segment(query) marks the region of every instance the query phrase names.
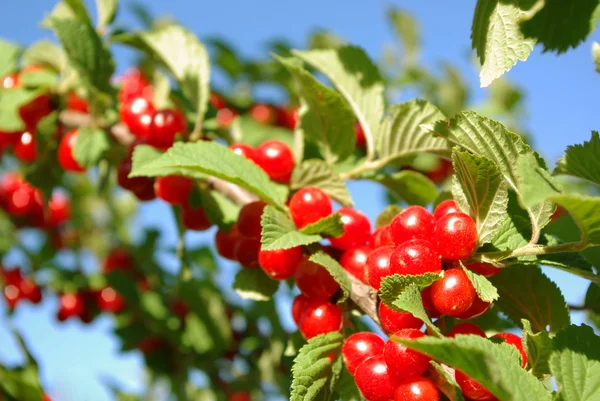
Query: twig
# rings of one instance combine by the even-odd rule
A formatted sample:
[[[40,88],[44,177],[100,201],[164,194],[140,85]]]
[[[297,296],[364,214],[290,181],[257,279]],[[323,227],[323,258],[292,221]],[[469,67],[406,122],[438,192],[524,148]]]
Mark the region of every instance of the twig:
[[[572,252],[580,252],[588,246],[584,243],[580,242],[571,242],[557,245],[548,246],[533,244],[529,244],[514,250],[503,251],[485,252],[476,254],[474,259],[497,262],[510,258],[526,256],[535,256],[555,253]]]

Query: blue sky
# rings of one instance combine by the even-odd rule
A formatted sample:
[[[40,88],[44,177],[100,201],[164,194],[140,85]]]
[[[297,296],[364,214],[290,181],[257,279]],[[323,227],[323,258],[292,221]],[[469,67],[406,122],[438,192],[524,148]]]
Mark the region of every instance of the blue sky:
[[[430,68],[439,68],[442,60],[450,61],[459,67],[472,88],[472,95],[475,100],[484,98],[487,90],[479,88],[477,68],[473,66],[470,48],[470,27],[475,1],[465,0],[460,2],[404,1],[391,2],[380,0],[368,2],[356,0],[338,1],[307,0],[300,2],[264,0],[244,1],[222,0],[210,2],[168,1],[151,0],[146,2],[155,16],[170,16],[202,37],[219,36],[232,42],[246,56],[266,56],[265,42],[275,36],[288,39],[299,47],[303,47],[307,33],[320,27],[331,30],[351,43],[361,46],[374,58],[381,58],[384,44],[394,45],[394,36],[385,19],[385,9],[392,4],[408,11],[415,16],[421,28],[422,44],[421,61]],[[87,327],[73,321],[58,325],[55,321],[56,300],[48,296],[42,306],[21,305],[13,320],[41,363],[43,383],[57,401],[107,401],[111,399],[103,383],[104,378],[112,378],[126,388],[139,389],[144,383],[140,356],[135,353],[119,354],[117,342],[110,336],[111,320],[105,316]],[[596,33],[577,49],[560,56],[544,54],[537,48],[526,63],[519,63],[507,76],[525,90],[527,114],[524,124],[533,135],[535,144],[552,165],[567,145],[588,140],[591,129],[600,129],[598,95],[600,91],[600,75],[594,72],[590,49],[592,40],[600,41],[600,36]],[[39,21],[52,9],[53,1],[47,0],[0,1],[0,37],[26,45],[41,38],[52,38],[52,34],[39,28]],[[162,237],[165,242],[175,243],[175,231],[173,225],[161,223],[169,210],[157,201],[141,208],[140,223],[162,227],[166,231]],[[374,219],[381,208],[381,203],[373,201],[374,186],[353,183],[351,187],[358,207]],[[571,278],[565,274],[550,271],[551,276],[559,283],[569,302],[579,303],[585,288],[585,281]],[[0,363],[17,363],[20,359],[20,354],[2,322],[0,328]],[[124,0],[118,20],[119,25],[130,25],[134,22]],[[119,71],[126,68],[130,54],[121,50],[116,54]],[[194,242],[210,241],[211,234],[191,236]],[[225,280],[231,280],[231,274],[224,273]],[[0,302],[0,315],[5,305]]]

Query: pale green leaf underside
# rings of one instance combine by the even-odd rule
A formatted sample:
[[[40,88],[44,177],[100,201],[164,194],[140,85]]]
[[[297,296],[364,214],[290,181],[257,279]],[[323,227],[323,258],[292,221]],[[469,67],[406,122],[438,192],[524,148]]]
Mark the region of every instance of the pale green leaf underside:
[[[322,190],[333,199],[337,201],[344,206],[350,207],[353,206],[352,199],[345,182],[338,173],[334,172],[330,166],[322,160],[312,159],[305,161],[299,165],[297,165],[292,174],[290,186],[292,190],[297,190],[309,186],[317,187]]]
[[[553,195],[557,195],[561,193],[562,189],[561,185],[549,173],[546,169],[541,167],[533,154],[526,154],[519,157],[517,164],[518,184],[521,197],[521,201],[526,208],[531,208],[543,202]]]
[[[244,299],[247,299],[255,301],[268,301],[276,291],[279,285],[279,281],[273,280],[262,271],[262,269],[256,268],[254,269],[242,268],[236,275],[233,285],[234,290]]]
[[[531,323],[527,320],[523,318],[522,323],[523,328],[522,335],[524,349],[528,357],[528,364],[531,368],[534,375],[542,377],[550,374],[549,361],[552,350],[552,341],[546,331],[542,331],[534,333],[531,327]]]

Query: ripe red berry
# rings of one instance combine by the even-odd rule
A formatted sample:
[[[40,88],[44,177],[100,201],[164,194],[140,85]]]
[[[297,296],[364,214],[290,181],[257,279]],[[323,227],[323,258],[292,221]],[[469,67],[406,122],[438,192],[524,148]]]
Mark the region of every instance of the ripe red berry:
[[[180,111],[173,109],[164,109],[156,112],[153,117],[147,135],[148,144],[160,149],[166,149],[173,145],[177,134],[185,135],[187,132],[187,122],[184,116]]]
[[[154,185],[154,189],[156,196],[171,204],[176,205],[186,204],[195,182],[191,178],[175,175],[170,175],[163,177],[157,177]]]
[[[424,288],[421,292],[421,296],[423,305],[427,313],[430,318],[437,318],[441,317],[441,313],[436,309],[431,298],[431,287],[432,286]]]
[[[24,123],[28,126],[35,127],[41,119],[51,113],[53,108],[50,96],[46,95],[40,95],[28,103],[24,105],[19,108],[19,114]]]
[[[452,174],[453,170],[453,166],[451,161],[444,159],[440,159],[436,168],[433,170],[426,172],[425,174],[428,178],[436,183],[442,183],[448,176]]]
[[[482,262],[475,262],[477,263],[472,263],[465,266],[470,270],[485,277],[491,277],[501,272],[503,270],[491,264]]]
[[[360,364],[367,359],[376,355],[382,355],[385,343],[383,339],[374,333],[368,332],[358,332],[349,336],[344,342],[342,349],[342,354],[346,367],[351,375],[353,375]]]
[[[373,240],[372,242],[373,248],[378,248],[384,246],[394,246],[395,244],[391,236],[390,226],[384,226],[375,230],[373,234]]]
[[[366,147],[366,139],[364,131],[361,125],[357,120],[354,125],[355,135],[356,147],[360,149],[365,149]]]
[[[423,322],[412,315],[412,314],[403,312],[395,311],[387,306],[383,302],[379,302],[379,316],[381,323],[381,325],[385,333],[389,335],[397,332],[403,329],[417,329],[422,328]]]
[[[28,277],[20,281],[19,288],[20,292],[23,297],[31,302],[35,304],[41,302],[42,298],[42,294],[41,289],[35,282],[32,278]]]
[[[498,399],[484,387],[473,379],[461,372],[457,370],[455,372],[455,377],[456,381],[465,397],[473,401],[497,401]]]
[[[439,253],[441,254],[442,258],[449,260],[459,260],[467,257],[477,248],[477,228],[475,223],[468,215],[459,212],[445,215],[439,219],[436,224],[434,235]]]
[[[336,305],[326,300],[314,299],[309,302],[306,306],[306,308],[300,319],[299,329],[304,338],[308,340],[318,335],[341,330],[342,324],[343,314],[340,308]]]
[[[449,199],[440,203],[435,209],[433,215],[434,221],[438,221],[442,217],[448,214],[456,213],[461,211],[454,200]]]
[[[441,313],[446,315],[455,316],[465,312],[470,308],[477,297],[476,291],[466,273],[460,268],[452,268],[445,271],[443,277],[435,282],[431,286],[431,298],[436,309]]]
[[[259,263],[258,258],[261,244],[259,239],[241,236],[236,242],[233,251],[233,255],[235,260],[239,262],[242,267],[246,268],[259,268]]]
[[[15,285],[19,287],[24,278],[23,277],[20,268],[16,267],[16,268],[9,270],[3,270],[5,269],[0,270],[1,275],[5,285],[11,285],[9,284]]]
[[[504,340],[504,342],[517,348],[517,349],[521,355],[522,359],[522,366],[524,369],[528,361],[528,357],[524,349],[521,337],[511,333],[499,333],[491,337],[494,338],[500,338]]]
[[[87,101],[79,96],[74,92],[70,92],[67,98],[67,104],[66,106],[68,110],[77,111],[83,113],[89,113]]]
[[[266,204],[264,201],[256,201],[245,205],[240,211],[237,224],[240,234],[247,237],[256,238],[260,238],[262,229],[261,224],[261,217]]]
[[[395,244],[400,245],[405,242],[414,239],[425,239],[430,240],[432,236],[434,228],[433,216],[424,208],[420,206],[410,206],[395,217],[390,224],[391,236]]]
[[[200,231],[204,231],[210,228],[212,225],[205,212],[204,208],[200,206],[193,208],[188,204],[184,202],[182,209],[182,214],[181,216],[184,227],[189,230]]]
[[[65,171],[80,172],[85,171],[85,168],[80,165],[74,158],[74,149],[79,131],[77,130],[72,130],[64,135],[59,145],[58,150],[58,161],[61,166]]]
[[[80,293],[68,293],[66,294],[62,294],[59,298],[59,308],[57,316],[60,321],[63,321],[71,317],[82,317],[86,311],[85,304],[83,297]]]
[[[371,225],[367,217],[361,212],[351,208],[342,208],[337,211],[340,213],[342,222],[344,227],[344,233],[340,236],[330,239],[331,244],[335,247],[342,250],[347,250],[354,247],[367,244],[371,239]]]
[[[297,125],[299,121],[299,112],[298,107],[290,106],[282,107],[277,108],[277,125],[291,130],[294,130]]]
[[[227,104],[223,97],[218,94],[214,92],[210,92],[209,102],[211,106],[218,110],[227,106]]]
[[[453,327],[448,333],[447,337],[454,337],[460,334],[471,334],[476,335],[482,337],[486,337],[485,332],[475,324],[470,322],[462,322]]]
[[[474,318],[480,316],[486,312],[491,308],[492,304],[482,300],[477,296],[470,308],[466,311],[462,313],[455,316],[456,318],[465,320]]]
[[[387,342],[384,349],[384,357],[390,371],[397,380],[402,380],[410,377],[422,375],[428,369],[431,358],[416,351],[412,350],[401,344],[394,341],[394,339],[408,340],[412,340],[424,337],[424,333],[416,329],[402,329],[394,334]]]
[[[317,264],[310,261],[308,256],[305,256],[299,264],[295,276],[295,280],[297,285],[301,292],[311,298],[315,298],[328,299],[335,294],[339,287],[337,283],[325,268]]]
[[[19,83],[19,77],[17,73],[13,73],[15,74],[10,74],[6,75],[1,78],[0,79],[0,85],[2,88],[9,89],[13,88],[18,87]]]
[[[297,326],[299,326],[301,318],[306,309],[308,304],[313,300],[304,294],[300,294],[294,298],[291,311],[293,319]]]
[[[258,103],[251,106],[249,112],[250,116],[257,122],[264,125],[272,125],[276,121],[277,115],[275,108],[271,105],[262,103]]]
[[[143,97],[147,99],[152,99],[153,95],[153,92],[151,84],[139,68],[133,68],[125,73],[121,78],[121,87],[119,93],[119,99],[121,103],[125,103],[139,97]]]
[[[431,380],[420,376],[406,379],[398,384],[394,394],[394,401],[440,401],[439,392],[438,390]]]
[[[290,199],[289,206],[291,215],[297,227],[302,228],[309,224],[314,223],[323,218],[329,216],[332,212],[332,204],[331,200],[327,194],[318,188],[314,187],[304,187],[295,193]]]
[[[140,342],[137,347],[145,356],[152,352],[162,348],[166,345],[160,337],[151,337],[147,337]]]
[[[269,250],[259,250],[259,263],[264,272],[270,277],[276,280],[286,280],[294,276],[295,273],[302,258],[302,247],[299,246],[287,249]]]
[[[18,303],[23,297],[20,290],[18,286],[13,284],[9,284],[4,287],[3,291],[3,295],[9,309],[14,310]]]
[[[228,396],[228,401],[251,401],[251,397],[249,393],[241,391],[237,391]]]
[[[367,260],[373,249],[368,246],[358,246],[350,249],[344,252],[340,259],[340,263],[345,270],[363,282],[367,282],[366,273]]]
[[[170,309],[172,313],[181,319],[185,318],[189,312],[189,307],[182,301],[178,299],[175,299],[171,304]]]
[[[230,149],[236,154],[240,156],[244,157],[249,160],[254,161],[255,157],[255,150],[252,146],[245,144],[240,143],[236,143],[229,146]]]
[[[117,180],[119,185],[123,188],[131,191],[141,200],[150,200],[155,198],[154,185],[155,179],[148,177],[128,177],[131,171],[132,163],[130,159],[128,159],[119,164],[117,171]]]
[[[414,239],[403,243],[397,247],[391,256],[390,263],[390,268],[394,273],[406,275],[420,275],[428,272],[437,273],[442,270],[440,255],[435,249],[432,243],[426,240],[418,239]]]
[[[393,275],[393,274],[398,272],[393,270],[390,263],[390,259],[395,249],[393,246],[384,246],[376,249],[369,255],[366,268],[368,281],[371,286],[378,291],[380,290],[381,282],[382,278]]]
[[[234,251],[235,245],[241,237],[237,225],[235,225],[228,230],[230,231],[223,231],[220,229],[216,232],[215,239],[215,246],[219,255],[227,259],[231,260],[235,260]]]
[[[288,183],[295,165],[293,154],[288,145],[280,141],[274,140],[268,140],[256,148],[256,158],[255,162],[270,176],[271,180],[282,183]]]
[[[37,151],[37,147],[36,134],[34,130],[27,130],[18,136],[18,140],[14,144],[14,153],[17,158],[22,161],[27,162],[32,162],[36,160],[38,155]]]
[[[152,103],[144,97],[139,96],[121,105],[120,114],[121,121],[124,123],[132,134],[139,138],[147,138],[149,134],[150,130],[156,111]]]
[[[70,202],[68,197],[62,192],[54,192],[52,195],[48,204],[48,223],[52,226],[57,226],[67,221],[70,217],[71,212],[70,207]]]
[[[125,271],[131,271],[134,266],[134,261],[129,252],[121,248],[117,248],[112,250],[104,261],[103,270],[105,274],[118,270]]]
[[[41,191],[30,184],[26,182],[22,182],[9,196],[6,200],[6,208],[11,215],[16,216],[34,215],[43,210],[43,201]]]
[[[219,109],[215,117],[217,122],[222,128],[226,128],[231,125],[238,114],[235,110],[229,107],[224,107]]]
[[[124,309],[125,305],[125,301],[123,297],[111,287],[106,287],[98,293],[97,300],[97,305],[100,310],[104,312],[115,313],[119,313]]]
[[[395,381],[384,359],[384,356],[380,354],[367,359],[360,364],[357,368],[354,375],[356,384],[363,396],[368,401],[389,401],[393,399],[395,387]]]

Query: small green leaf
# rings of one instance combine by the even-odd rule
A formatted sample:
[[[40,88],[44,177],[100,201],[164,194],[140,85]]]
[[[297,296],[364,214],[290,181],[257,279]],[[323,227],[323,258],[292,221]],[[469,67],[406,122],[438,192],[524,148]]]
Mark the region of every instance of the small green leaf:
[[[96,4],[98,15],[98,20],[97,29],[100,31],[104,31],[105,27],[111,24],[115,17],[117,11],[118,5],[118,0],[96,0]]]
[[[566,401],[598,401],[598,388],[600,388],[600,337],[596,336],[592,328],[586,325],[580,326],[570,326],[558,332],[552,341],[553,351],[550,360],[550,369],[556,380],[558,388],[558,399]]]
[[[24,88],[13,88],[11,89],[0,89],[0,131],[7,132],[12,132],[23,131],[25,128],[25,124],[22,120],[19,114],[19,108],[24,105],[27,104],[41,94],[41,91],[36,91]]]
[[[319,251],[310,256],[309,260],[325,268],[339,285],[344,295],[338,300],[338,303],[342,303],[348,298],[351,293],[352,284],[347,272],[344,269],[337,261],[323,251]]]
[[[561,206],[569,212],[581,230],[581,244],[600,245],[600,213],[597,212],[600,210],[600,197],[560,195],[551,197],[550,200]]]
[[[279,285],[278,281],[272,279],[268,276],[259,268],[252,269],[242,268],[236,275],[233,287],[236,292],[244,299],[247,299],[255,301],[268,301],[274,294],[277,290]]]
[[[562,192],[562,188],[555,178],[550,175],[548,171],[540,166],[536,158],[533,154],[526,154],[519,157],[517,161],[518,186],[519,188],[521,201],[525,207],[530,208],[535,206],[543,202],[551,196],[558,195]]]
[[[432,323],[423,305],[420,288],[417,284],[411,283],[404,290],[397,299],[390,304],[385,304],[395,310],[410,313],[417,318],[423,321],[429,330],[433,333],[438,336],[442,335],[438,327]]]
[[[437,187],[431,180],[424,175],[414,171],[404,170],[389,175],[383,174],[377,174],[368,178],[383,185],[397,198],[404,201],[409,204],[419,205],[424,206],[433,202],[439,194]]]
[[[596,71],[600,73],[600,43],[596,42],[592,42],[592,55],[594,62],[596,66]]]
[[[539,377],[543,377],[550,374],[549,362],[552,349],[552,341],[546,331],[542,331],[534,333],[531,327],[531,323],[527,320],[523,318],[522,323],[523,330],[522,333],[522,342],[526,353],[528,357],[528,364],[531,368],[533,374]]]
[[[434,361],[430,361],[431,368],[429,370],[427,376],[442,393],[451,401],[464,401],[461,388],[457,383],[454,377],[454,375],[449,372],[441,365]]]
[[[587,180],[600,186],[600,137],[597,131],[592,131],[591,141],[587,141],[582,144],[568,146],[564,156],[558,162],[554,174],[564,174],[573,176]]]
[[[53,87],[57,85],[58,81],[58,76],[54,72],[44,69],[34,71],[26,71],[19,74],[19,81],[20,85],[30,88],[47,87]]]
[[[530,320],[532,328],[535,332],[544,331],[549,326],[551,332],[555,332],[570,323],[569,309],[559,287],[543,273],[540,267],[533,267],[507,268],[489,280],[497,289],[500,297],[495,306],[516,324],[520,324],[522,319]],[[527,305],[526,309],[522,305]]]
[[[239,216],[240,206],[236,204],[220,192],[204,190],[200,192],[201,203],[210,222],[218,226],[222,229],[228,229],[235,224]]]
[[[339,213],[335,213],[321,219],[314,223],[307,225],[299,231],[302,233],[307,235],[318,234],[324,237],[336,237],[341,236],[344,232],[344,226]]]
[[[4,76],[10,73],[17,71],[18,67],[17,63],[17,59],[20,53],[21,53],[21,49],[16,45],[11,43],[4,40],[0,40],[0,76]]]
[[[110,145],[107,134],[104,130],[96,128],[84,128],[79,128],[77,135],[73,152],[75,160],[83,167],[92,167],[98,164],[98,163]]]
[[[343,179],[328,166],[327,163],[321,160],[306,160],[295,168],[292,174],[290,186],[292,190],[297,190],[309,186],[316,187],[324,191],[328,196],[337,201],[344,206],[349,207],[353,206],[352,198]]]
[[[402,212],[402,208],[396,205],[389,205],[380,213],[376,219],[376,228],[384,227],[390,224],[395,217]]]
[[[41,40],[36,42],[25,50],[22,57],[22,63],[25,65],[37,65],[44,66],[58,72],[63,71],[66,66],[66,57],[63,50],[53,42],[46,40]]]
[[[497,300],[499,296],[497,289],[494,286],[487,278],[483,276],[473,272],[467,268],[460,262],[461,266],[472,283],[476,291],[478,296],[482,301],[490,303]]]
[[[427,273],[419,275],[402,275],[396,274],[382,278],[379,294],[381,301],[388,306],[392,307],[395,300],[412,284],[414,284],[421,290],[429,286],[442,277],[436,273]]]
[[[509,214],[501,221],[496,229],[495,237],[490,241],[494,248],[498,250],[514,250],[527,244],[531,235],[531,228],[529,222],[522,216]]]
[[[268,140],[277,140],[285,143],[293,149],[294,147],[294,139],[293,132],[284,128],[268,125],[261,124],[257,122],[249,115],[243,115],[235,118],[230,130],[232,142],[237,143],[244,143],[256,147]]]
[[[268,205],[264,210],[261,219],[262,232],[261,233],[261,248],[265,250],[287,249],[299,246],[312,244],[319,241],[323,238],[317,234],[307,234],[297,231],[295,224],[287,214],[276,208]]]
[[[407,60],[407,64],[411,64],[415,62],[418,55],[420,44],[419,30],[415,19],[407,13],[397,8],[390,8],[387,12],[387,16],[398,38],[401,42],[404,51],[402,55],[402,58]]]

